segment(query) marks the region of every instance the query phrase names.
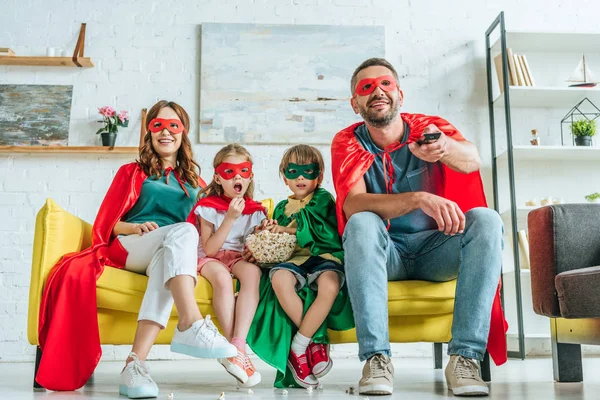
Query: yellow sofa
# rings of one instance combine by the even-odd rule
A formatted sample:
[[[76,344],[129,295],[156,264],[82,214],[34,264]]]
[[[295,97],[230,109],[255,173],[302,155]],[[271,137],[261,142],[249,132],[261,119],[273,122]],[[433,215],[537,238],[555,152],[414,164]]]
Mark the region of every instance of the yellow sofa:
[[[436,368],[441,368],[441,343],[450,341],[456,281],[437,283],[421,281],[389,282],[389,320],[390,340],[397,343],[414,342],[429,342],[436,343]],[[41,296],[44,284],[50,270],[64,254],[79,251],[91,246],[91,225],[64,210],[51,199],[47,199],[36,218],[28,312],[28,340],[33,345],[38,345],[38,319]],[[147,276],[119,269],[107,267],[97,282],[97,299],[100,339],[102,344],[132,344],[137,323],[137,315],[147,284]],[[202,315],[214,314],[212,306],[212,286],[204,279],[200,277],[194,294]],[[174,308],[167,328],[160,333],[157,339],[157,344],[169,344],[177,322],[177,313]],[[340,332],[330,331],[331,343],[349,343],[356,342],[355,330]],[[272,213],[274,202],[270,199],[263,202]],[[41,354],[38,347],[38,361]]]

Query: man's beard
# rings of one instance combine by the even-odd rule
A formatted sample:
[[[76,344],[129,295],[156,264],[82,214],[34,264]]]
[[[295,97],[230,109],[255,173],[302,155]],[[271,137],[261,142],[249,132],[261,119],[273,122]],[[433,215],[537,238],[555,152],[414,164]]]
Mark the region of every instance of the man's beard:
[[[383,128],[391,124],[398,117],[400,109],[399,102],[389,98],[385,99],[390,102],[390,108],[386,113],[382,114],[376,110],[370,109],[369,105],[366,106],[366,108],[358,104],[359,112],[363,119],[370,125],[376,128]],[[369,104],[371,104],[382,99],[377,99],[370,102]]]

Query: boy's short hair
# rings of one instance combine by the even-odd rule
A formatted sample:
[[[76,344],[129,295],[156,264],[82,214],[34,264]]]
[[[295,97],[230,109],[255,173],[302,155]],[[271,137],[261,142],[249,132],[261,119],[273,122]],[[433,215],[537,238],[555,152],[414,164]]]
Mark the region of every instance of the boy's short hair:
[[[319,167],[319,172],[324,173],[324,161],[321,152],[315,147],[303,144],[299,145],[295,145],[286,150],[282,158],[279,168],[280,175],[283,176],[286,168],[290,162],[294,162],[296,164],[306,164],[317,163]]]

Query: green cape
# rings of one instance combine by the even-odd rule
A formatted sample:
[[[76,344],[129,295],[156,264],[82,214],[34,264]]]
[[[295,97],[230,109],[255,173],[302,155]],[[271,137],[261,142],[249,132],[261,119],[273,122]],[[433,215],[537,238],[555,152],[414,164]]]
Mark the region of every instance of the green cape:
[[[274,386],[278,388],[299,387],[287,367],[287,362],[292,340],[298,329],[285,313],[279,303],[269,280],[268,271],[264,272],[261,279],[259,292],[260,300],[255,316],[247,337],[247,342],[251,349],[264,361],[277,369]],[[341,240],[338,234],[334,199],[326,190],[319,188],[314,193],[313,197],[305,207],[294,215],[287,217],[283,213],[287,200],[280,202],[275,209],[274,216],[280,225],[286,226],[295,218],[297,223],[297,239],[300,246],[309,248],[312,255],[330,254],[343,261],[343,253]],[[327,318],[311,339],[317,343],[329,343],[327,329],[340,331],[355,328],[349,296],[345,284],[338,295]],[[297,293],[304,303],[304,315],[315,300],[318,293],[306,286]]]

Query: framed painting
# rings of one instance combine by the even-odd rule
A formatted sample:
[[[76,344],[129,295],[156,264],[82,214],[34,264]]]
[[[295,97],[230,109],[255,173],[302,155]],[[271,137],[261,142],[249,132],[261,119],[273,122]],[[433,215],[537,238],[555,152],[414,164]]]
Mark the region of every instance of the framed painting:
[[[60,85],[0,85],[0,145],[7,146],[68,146],[68,139],[73,86]]]
[[[336,132],[361,118],[354,114],[349,103],[351,74],[361,62],[371,57],[385,57],[384,27],[237,24],[206,23],[202,25],[200,101],[200,143],[227,143],[234,142],[258,144],[262,143],[279,144],[303,143],[310,144],[329,144]]]

